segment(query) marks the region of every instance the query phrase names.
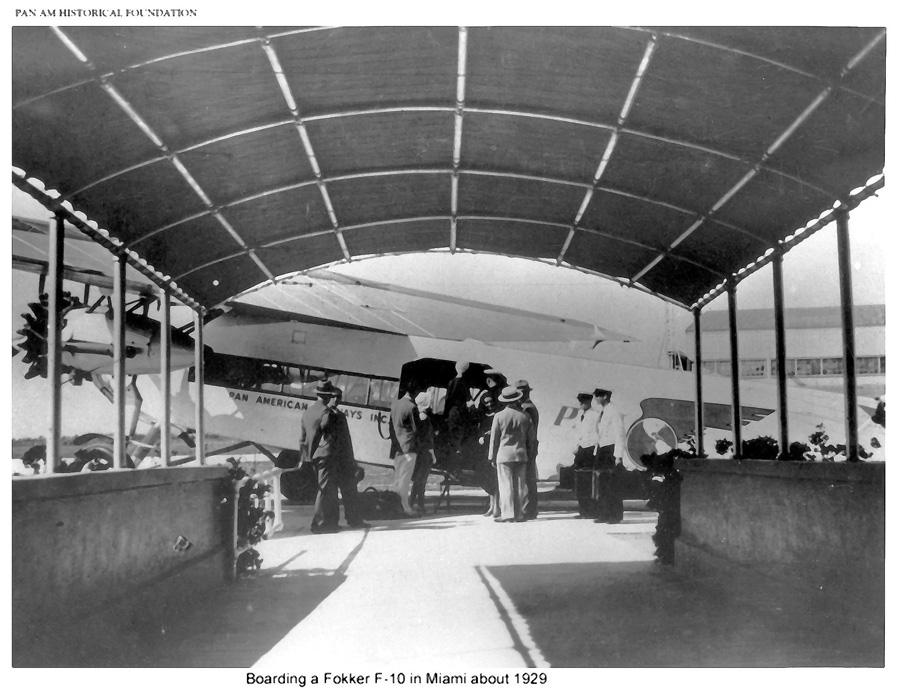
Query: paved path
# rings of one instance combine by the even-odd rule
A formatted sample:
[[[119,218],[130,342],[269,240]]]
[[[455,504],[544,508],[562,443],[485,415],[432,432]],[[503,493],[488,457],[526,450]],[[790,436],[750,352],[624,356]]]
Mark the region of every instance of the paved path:
[[[238,580],[190,616],[173,622],[152,666],[251,667],[260,672],[341,670],[349,666],[383,671],[395,668],[446,671],[484,667],[631,667],[870,666],[879,664],[883,630],[849,616],[831,602],[796,588],[760,591],[759,580],[743,577],[724,579],[687,579],[675,569],[653,564],[651,536],[656,515],[648,511],[627,511],[624,523],[613,527],[575,518],[572,503],[563,503],[531,523],[499,524],[474,512],[473,508],[411,520],[376,522],[372,529],[313,537],[307,531],[312,507],[288,506],[285,530],[259,547],[265,566],[254,578]]]

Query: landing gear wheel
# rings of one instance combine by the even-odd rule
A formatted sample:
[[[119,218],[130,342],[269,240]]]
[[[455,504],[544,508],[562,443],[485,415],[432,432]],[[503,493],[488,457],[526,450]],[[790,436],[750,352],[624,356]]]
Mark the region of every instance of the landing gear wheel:
[[[314,503],[318,489],[318,478],[314,467],[308,463],[298,466],[300,462],[300,455],[297,451],[286,449],[281,451],[275,461],[275,466],[286,470],[281,475],[281,491],[283,496],[290,501],[301,503]]]

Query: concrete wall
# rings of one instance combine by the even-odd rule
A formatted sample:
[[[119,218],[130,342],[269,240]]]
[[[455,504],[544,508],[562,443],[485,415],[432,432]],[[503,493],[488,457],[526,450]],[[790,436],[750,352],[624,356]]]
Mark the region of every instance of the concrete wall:
[[[860,576],[883,575],[885,548],[885,463],[836,463],[712,460],[683,460],[678,463],[684,478],[682,486],[682,533],[678,543],[678,554],[685,556],[698,553],[724,561],[750,564],[775,570],[782,568],[792,574],[855,574]]]
[[[59,638],[80,626],[94,630],[74,634],[81,644],[91,639],[102,644],[103,636],[145,630],[199,594],[225,582],[231,557],[231,487],[225,467],[181,468],[113,471],[19,478],[13,480],[12,559],[14,665],[65,665],[76,660],[58,655],[59,648],[46,638],[56,638],[59,646],[68,644]],[[179,535],[191,543],[186,550],[175,549]],[[40,647],[42,656],[34,656],[34,644]]]

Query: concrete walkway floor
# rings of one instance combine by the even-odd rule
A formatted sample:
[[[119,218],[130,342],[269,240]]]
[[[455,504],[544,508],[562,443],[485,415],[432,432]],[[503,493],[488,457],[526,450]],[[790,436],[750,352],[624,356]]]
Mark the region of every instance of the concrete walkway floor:
[[[264,566],[254,576],[237,580],[186,615],[173,620],[147,658],[148,665],[162,667],[251,667],[261,673],[341,670],[350,667],[383,671],[395,668],[440,671],[483,668],[558,667],[713,667],[878,666],[883,664],[884,620],[855,617],[846,607],[797,589],[762,584],[751,576],[688,578],[674,568],[654,564],[651,538],[657,516],[648,510],[630,510],[618,526],[575,518],[574,502],[550,502],[535,522],[498,523],[477,513],[481,499],[473,497],[452,509],[418,519],[372,522],[372,528],[318,536],[308,533],[312,506],[287,505],[284,530],[259,546]]]

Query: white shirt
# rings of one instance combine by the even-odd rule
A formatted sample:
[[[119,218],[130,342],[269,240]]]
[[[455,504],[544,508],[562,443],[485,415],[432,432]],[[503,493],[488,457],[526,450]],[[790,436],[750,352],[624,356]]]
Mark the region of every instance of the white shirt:
[[[616,405],[609,403],[605,406],[595,402],[591,409],[599,412],[599,420],[597,426],[597,442],[600,447],[614,445],[614,458],[619,459],[624,457],[625,438],[624,417]]]
[[[576,448],[591,448],[597,445],[598,441],[597,423],[600,416],[594,409],[588,409],[575,418],[574,428],[576,431]]]

